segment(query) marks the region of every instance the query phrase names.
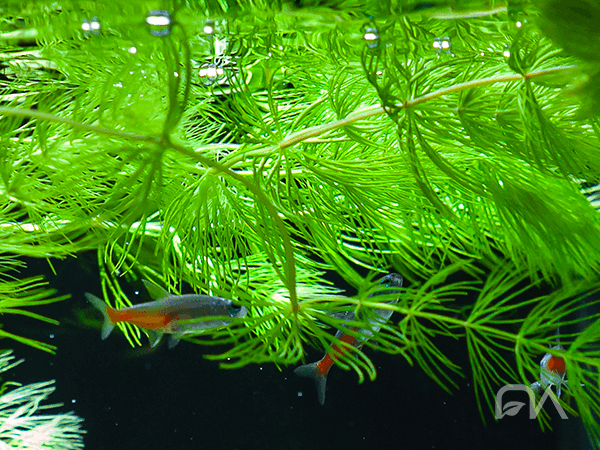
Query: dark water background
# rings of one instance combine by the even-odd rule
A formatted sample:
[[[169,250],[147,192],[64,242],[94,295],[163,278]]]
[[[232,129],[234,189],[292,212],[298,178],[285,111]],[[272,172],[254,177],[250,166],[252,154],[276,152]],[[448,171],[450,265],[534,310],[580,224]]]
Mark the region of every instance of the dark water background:
[[[13,348],[16,358],[26,358],[25,362],[5,375],[5,379],[28,383],[55,379],[57,389],[49,400],[66,404],[59,411],[73,411],[85,420],[85,449],[92,450],[171,449],[256,450],[362,449],[366,450],[485,449],[511,450],[554,449],[580,450],[588,448],[585,433],[578,418],[560,419],[548,401],[546,407],[552,415],[555,432],[541,432],[537,421],[529,420],[525,408],[516,417],[505,417],[496,423],[490,411],[486,411],[487,426],[483,424],[477,408],[464,340],[444,349],[456,363],[465,368],[466,378],[455,377],[460,388],[450,396],[417,367],[411,367],[403,357],[367,349],[378,371],[377,380],[358,385],[356,374],[333,367],[329,375],[326,404],[320,407],[312,380],[295,377],[292,366],[279,370],[273,365],[253,365],[237,370],[219,370],[218,362],[205,360],[202,356],[218,349],[182,342],[171,351],[164,344],[152,353],[144,349],[132,349],[117,328],[105,342],[100,339],[100,329],[87,327],[78,320],[74,311],[88,307],[83,292],[101,293],[94,253],[53,263],[58,275],[53,275],[45,261],[29,261],[29,267],[22,275],[45,273],[58,294],[72,294],[72,299],[34,310],[62,321],[59,327],[24,318],[4,315],[1,320],[6,330],[52,343],[59,348],[55,356],[5,340],[0,348]],[[318,360],[323,353],[314,351],[307,360]]]

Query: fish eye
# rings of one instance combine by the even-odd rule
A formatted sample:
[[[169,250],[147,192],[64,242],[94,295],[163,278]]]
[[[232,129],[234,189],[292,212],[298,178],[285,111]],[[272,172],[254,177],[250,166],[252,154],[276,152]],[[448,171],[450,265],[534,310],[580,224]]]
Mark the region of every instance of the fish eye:
[[[401,275],[394,273],[390,273],[382,278],[379,284],[386,288],[393,287],[401,287],[403,284],[403,278]]]
[[[241,306],[237,306],[232,303],[228,306],[228,310],[231,316],[235,315],[241,311]]]

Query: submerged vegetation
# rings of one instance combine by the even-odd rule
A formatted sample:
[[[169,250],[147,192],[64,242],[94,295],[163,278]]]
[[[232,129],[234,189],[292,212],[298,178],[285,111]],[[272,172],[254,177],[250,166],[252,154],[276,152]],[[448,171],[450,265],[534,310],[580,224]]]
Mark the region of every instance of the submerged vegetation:
[[[62,404],[43,404],[54,391],[53,381],[34,383],[22,386],[18,383],[9,381],[2,384],[0,388],[0,440],[3,449],[43,449],[66,450],[83,448],[83,441],[82,436],[85,432],[81,427],[82,419],[71,412],[64,414],[40,414],[40,412],[62,406]],[[0,374],[6,372],[24,361],[15,361],[11,351],[2,351],[0,355]]]
[[[0,33],[2,44],[0,202],[0,249],[9,255],[54,258],[96,249],[105,299],[117,307],[131,304],[121,288],[122,278],[149,279],[177,294],[188,286],[200,293],[231,298],[249,309],[248,317],[190,340],[204,344],[229,343],[229,351],[215,356],[227,367],[266,362],[283,365],[298,363],[308,345],[320,348],[342,344],[331,331],[346,323],[335,312],[386,307],[398,312],[367,344],[417,363],[446,390],[455,386],[455,374],[468,374],[469,368],[458,367],[438,344],[443,338],[461,339],[467,346],[480,407],[492,410],[495,392],[506,383],[530,384],[539,378],[539,360],[547,351],[565,359],[571,412],[580,414],[593,436],[600,436],[598,291],[600,287],[600,160],[596,48],[580,39],[577,53],[559,47],[580,23],[556,12],[573,2],[501,2],[473,1],[441,3],[334,1],[312,2],[167,2],[157,11],[155,2],[133,0],[114,8],[113,2],[17,2],[3,9]],[[370,297],[381,274],[399,272],[408,282],[397,304],[382,306],[393,294]],[[338,364],[374,379],[376,369],[362,349],[338,356]],[[333,272],[359,293],[349,298],[326,280]],[[129,324],[121,328],[133,345],[142,345],[142,332]],[[594,2],[580,4],[594,18]]]
[[[20,261],[5,257],[0,257],[0,314],[16,314],[58,325],[58,321],[46,317],[24,308],[52,303],[68,299],[68,295],[52,297],[56,290],[47,288],[42,276],[38,276],[27,278],[17,278],[16,272],[25,265]],[[9,338],[17,341],[51,353],[56,350],[55,346],[15,334],[8,330],[0,328],[0,338],[4,339]]]

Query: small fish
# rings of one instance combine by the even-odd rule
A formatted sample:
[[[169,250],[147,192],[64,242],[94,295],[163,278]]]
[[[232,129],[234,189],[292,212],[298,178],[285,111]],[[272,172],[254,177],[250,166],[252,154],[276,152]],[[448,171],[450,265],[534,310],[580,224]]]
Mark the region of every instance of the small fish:
[[[320,361],[300,366],[293,371],[298,376],[314,379],[316,384],[319,403],[323,405],[325,401],[325,394],[327,375],[334,363],[331,353],[341,354],[347,351],[337,345],[333,345],[330,351],[326,353]],[[387,322],[393,313],[393,310],[387,309],[376,309],[372,311],[374,317],[368,320],[373,325],[368,329],[361,329],[357,330],[354,326],[352,330],[366,336],[365,340],[352,335],[346,334],[341,330],[338,330],[335,337],[343,342],[349,344],[358,349],[362,348],[365,342],[379,330],[383,324]],[[383,284],[386,287],[402,287],[403,279],[401,275],[395,273],[391,273],[382,278],[379,284]],[[346,317],[347,320],[356,320],[356,316],[354,312],[350,312]],[[380,292],[386,294],[397,293],[393,291]],[[398,298],[389,302],[390,303],[396,303]],[[371,296],[380,294],[371,294]]]
[[[540,363],[540,380],[533,383],[529,386],[537,393],[540,394],[549,386],[555,386],[557,397],[560,397],[561,393],[561,386],[567,384],[566,375],[566,365],[564,360],[562,357],[546,353]],[[551,347],[552,349],[561,350],[565,350],[560,344]]]
[[[224,318],[194,322],[183,322],[189,320],[213,317],[243,318],[248,312],[244,306],[238,307],[230,300],[218,297],[196,294],[172,295],[162,288],[146,280],[142,280],[151,296],[156,301],[119,309],[112,308],[93,294],[84,293],[89,302],[104,314],[104,322],[102,328],[102,339],[106,339],[115,327],[115,323],[126,322],[145,329],[148,333],[152,348],[156,346],[164,334],[170,334],[169,348],[173,348],[185,334],[197,334],[207,329],[229,325],[232,321]]]

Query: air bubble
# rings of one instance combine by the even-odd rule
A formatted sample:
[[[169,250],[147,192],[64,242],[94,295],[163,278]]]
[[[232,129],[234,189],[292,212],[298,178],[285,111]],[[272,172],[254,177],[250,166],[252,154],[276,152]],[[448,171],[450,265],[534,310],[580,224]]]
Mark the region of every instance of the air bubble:
[[[209,86],[223,79],[225,75],[223,68],[219,67],[213,63],[206,63],[201,66],[199,71],[199,75],[204,85]]]
[[[94,35],[98,35],[100,31],[101,27],[100,20],[96,17],[92,17],[91,19],[87,19],[87,18],[82,19],[81,29],[85,32],[86,35],[92,34]]]
[[[365,29],[365,32],[363,37],[366,42],[367,47],[370,48],[374,48],[378,47],[379,43],[379,37],[378,30],[375,28],[369,27]]]
[[[171,17],[168,11],[162,10],[152,10],[147,14],[146,21],[149,27],[149,31],[151,35],[156,36],[165,36],[170,34],[171,30]]]
[[[209,19],[208,21],[207,19],[203,28],[203,32],[208,35],[213,35],[215,32],[215,23],[213,20]]]
[[[438,55],[442,52],[449,54],[451,53],[451,45],[450,38],[446,36],[447,37],[439,38],[441,37],[436,37],[433,42],[433,47]]]

